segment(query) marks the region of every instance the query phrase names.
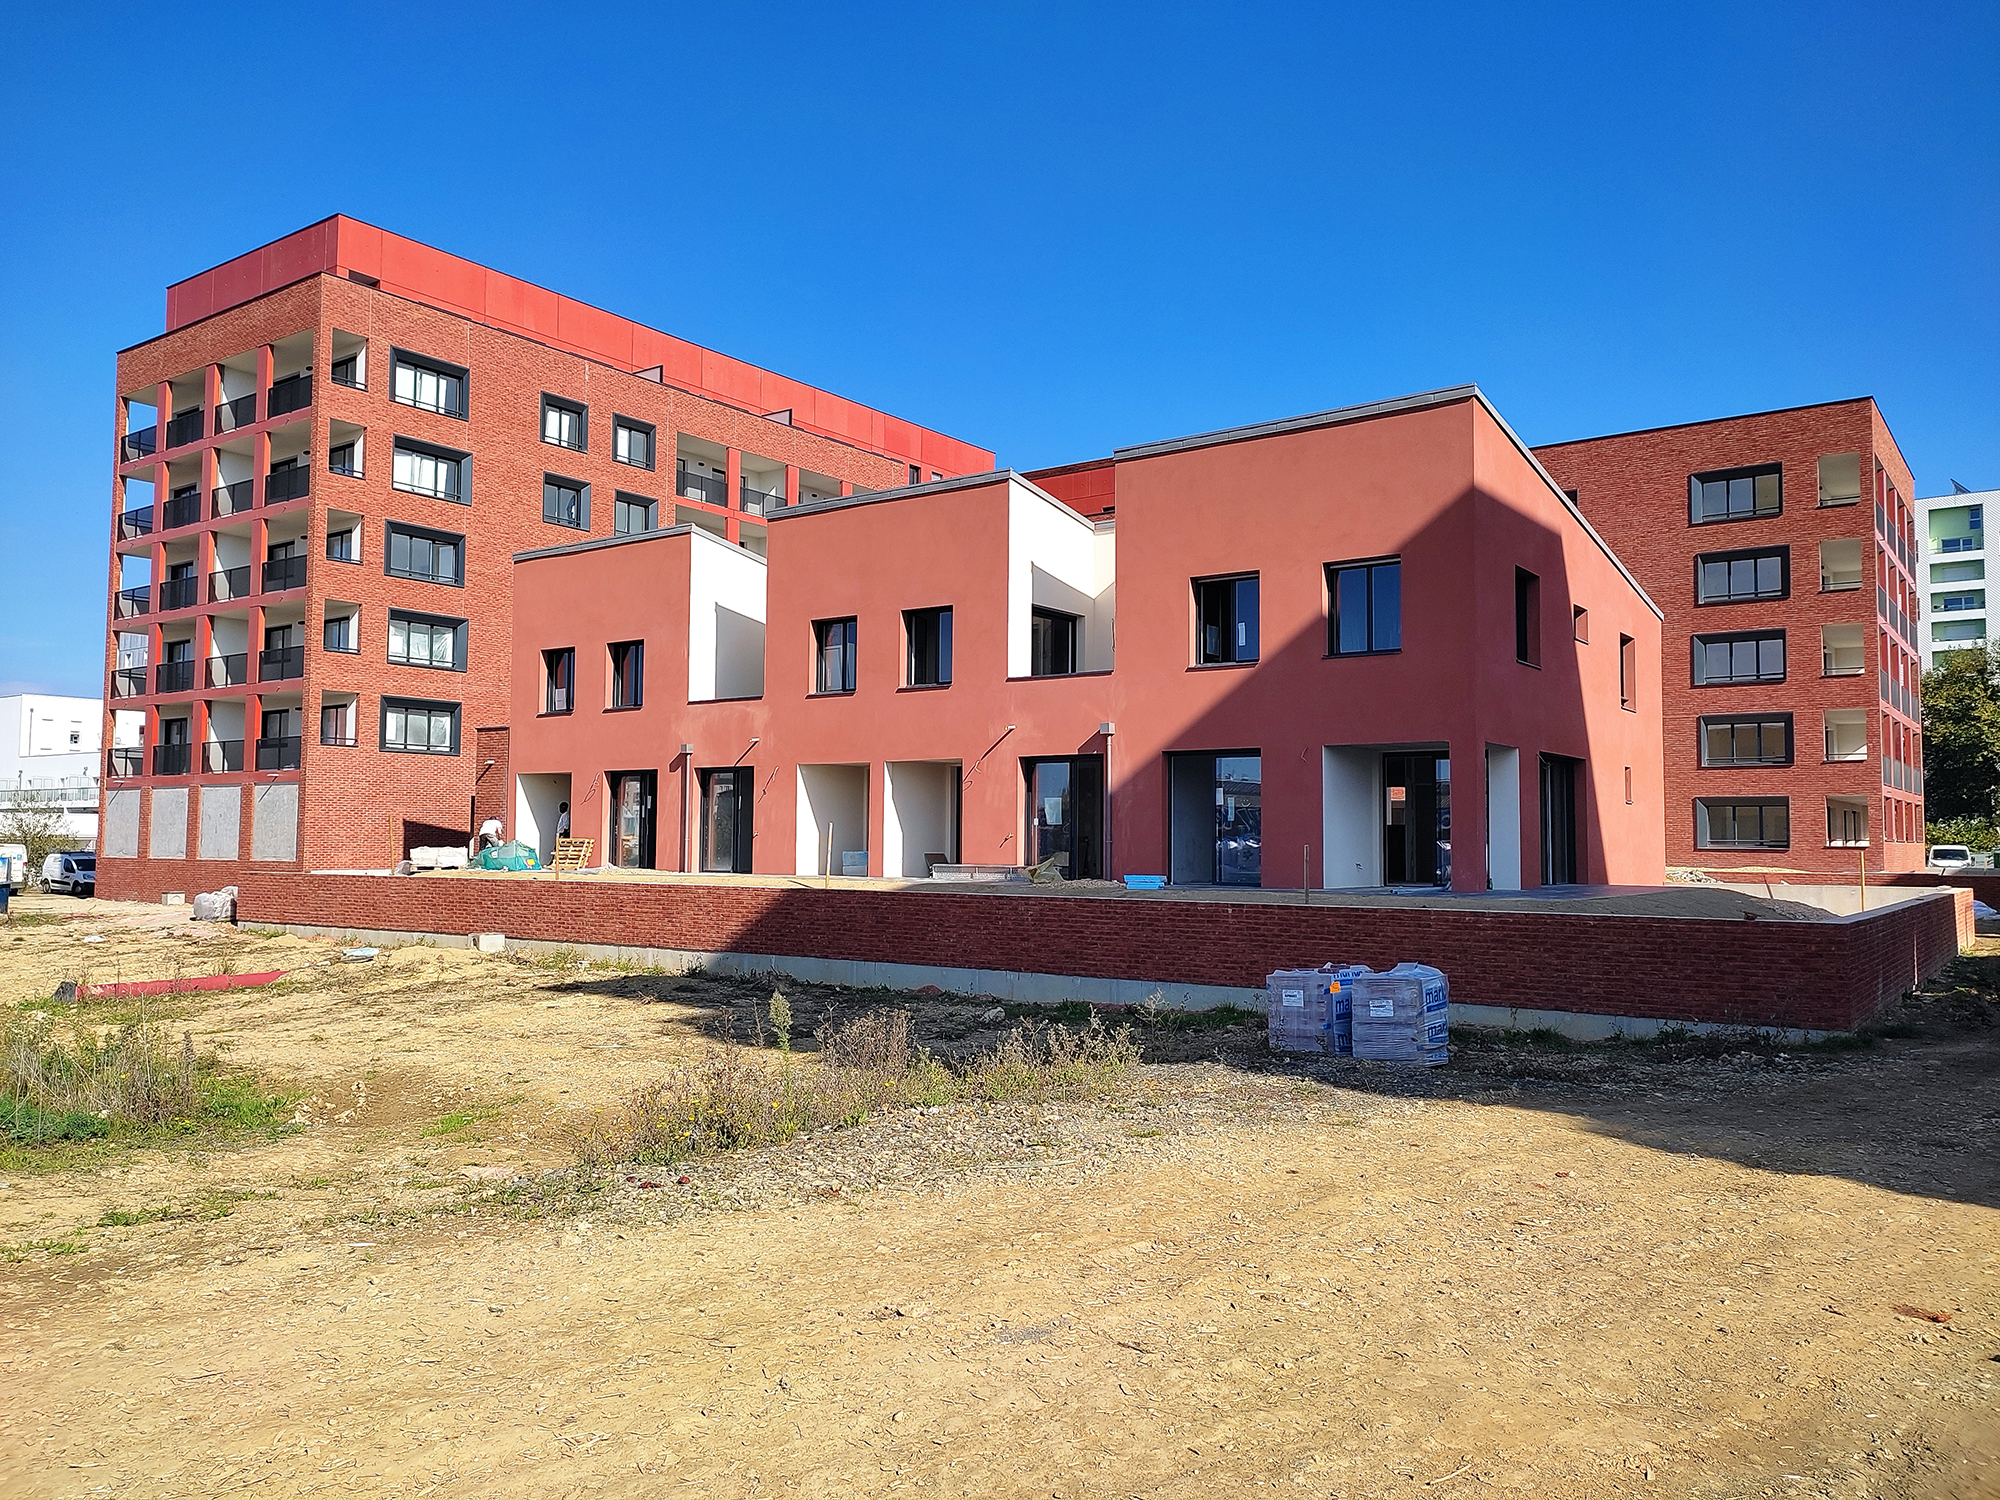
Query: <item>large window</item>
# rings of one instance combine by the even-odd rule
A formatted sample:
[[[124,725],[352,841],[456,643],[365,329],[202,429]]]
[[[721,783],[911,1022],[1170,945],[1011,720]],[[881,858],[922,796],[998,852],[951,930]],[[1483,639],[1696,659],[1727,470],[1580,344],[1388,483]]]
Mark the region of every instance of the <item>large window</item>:
[[[637,534],[655,530],[658,524],[658,502],[620,492],[614,495],[614,534]]]
[[[616,462],[650,470],[654,468],[655,430],[652,426],[621,417],[614,420],[614,458]]]
[[[459,751],[460,706],[456,704],[384,697],[381,704],[382,748],[386,751],[456,755]]]
[[[1774,516],[1781,510],[1781,466],[1773,464],[1691,475],[1689,483],[1691,525]]]
[[[943,686],[952,682],[952,610],[948,608],[933,608],[904,612],[907,646],[907,684],[913,686]]]
[[[814,622],[815,660],[814,691],[818,693],[854,692],[856,685],[857,621],[853,618]]]
[[[1788,714],[1768,714],[1759,716],[1705,717],[1699,720],[1700,764],[1706,767],[1787,765],[1793,762],[1793,717]]]
[[[1788,799],[1746,801],[1733,799],[1698,799],[1695,804],[1696,847],[1706,849],[1785,849],[1790,846]]]
[[[1326,569],[1331,610],[1328,655],[1355,655],[1400,650],[1400,560],[1375,562],[1328,564]]]
[[[393,354],[393,375],[391,397],[397,403],[462,419],[466,416],[466,373],[463,368],[426,360],[397,349]]]
[[[573,711],[575,703],[575,648],[561,648],[542,652],[545,681],[545,697],[544,712],[548,714],[566,714]]]
[[[463,584],[462,566],[464,537],[392,522],[386,528],[385,571],[389,576],[459,586]]]
[[[392,484],[395,489],[458,503],[470,503],[467,476],[469,464],[467,455],[398,437],[395,442],[392,465]]]
[[[590,526],[589,507],[589,484],[552,475],[544,475],[543,517],[545,521],[562,526],[588,531]]]
[[[1030,675],[1037,677],[1073,674],[1077,671],[1079,616],[1035,606],[1031,611]]]
[[[388,663],[456,671],[465,671],[465,640],[467,625],[465,621],[392,610],[388,618]]]
[[[1242,663],[1259,659],[1259,580],[1257,574],[1238,577],[1194,580],[1193,584],[1197,622],[1196,661],[1200,664]]]
[[[542,438],[544,442],[576,451],[585,451],[587,447],[587,409],[545,394],[542,399]]]
[[[359,650],[356,626],[358,616],[354,613],[334,614],[330,605],[323,621],[323,647],[328,652],[355,653]]]
[[[1784,630],[1770,632],[1715,635],[1698,635],[1693,638],[1693,676],[1695,685],[1702,686],[1783,681],[1786,674]]]
[[[643,701],[643,641],[628,641],[609,644],[610,674],[610,697],[607,707],[615,709],[639,708]]]
[[[1515,571],[1515,636],[1517,660],[1525,664],[1540,665],[1540,608],[1539,575],[1517,567]]]
[[[1760,550],[1704,554],[1696,558],[1696,603],[1702,605],[1786,598],[1789,590],[1789,547]]]

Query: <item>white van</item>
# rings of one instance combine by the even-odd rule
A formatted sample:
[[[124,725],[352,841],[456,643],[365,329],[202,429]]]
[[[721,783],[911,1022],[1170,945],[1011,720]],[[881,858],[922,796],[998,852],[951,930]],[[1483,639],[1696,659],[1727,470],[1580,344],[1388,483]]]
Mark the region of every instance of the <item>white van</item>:
[[[53,852],[45,858],[42,874],[43,888],[50,893],[63,892],[82,897],[95,895],[95,854],[89,851]]]
[[[1962,845],[1939,844],[1931,847],[1927,865],[1932,871],[1951,872],[1967,869],[1973,865],[1974,858],[1968,846]]]
[[[19,843],[0,844],[0,874],[11,891],[22,891],[27,879],[28,853],[26,846]]]

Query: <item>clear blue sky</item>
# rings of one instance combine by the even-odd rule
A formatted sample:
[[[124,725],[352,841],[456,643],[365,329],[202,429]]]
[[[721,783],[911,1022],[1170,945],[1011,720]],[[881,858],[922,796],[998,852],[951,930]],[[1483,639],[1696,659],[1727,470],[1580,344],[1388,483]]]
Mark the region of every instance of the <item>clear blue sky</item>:
[[[1530,443],[1873,393],[1926,493],[2000,483],[2000,11],[1988,4],[1621,7],[1274,7],[638,6],[24,6],[9,16],[0,132],[0,580],[0,690],[101,691],[115,351],[161,332],[165,284],[341,211],[991,447],[1021,469],[1101,455],[1120,445],[1476,380]]]

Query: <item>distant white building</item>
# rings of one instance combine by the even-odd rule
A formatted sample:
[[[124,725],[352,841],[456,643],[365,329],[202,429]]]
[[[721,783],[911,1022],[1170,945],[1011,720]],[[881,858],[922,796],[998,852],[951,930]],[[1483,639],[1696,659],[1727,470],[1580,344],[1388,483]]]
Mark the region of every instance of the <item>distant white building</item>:
[[[65,834],[81,842],[97,837],[100,774],[102,767],[102,702],[96,698],[43,695],[0,696],[0,814],[26,799],[58,800],[65,814]]]
[[[2000,498],[2000,491],[1988,490],[1919,499],[1920,533],[1925,549],[1921,623],[1924,669],[1931,669],[1938,654],[1957,649],[1984,648],[1988,640],[1987,589],[1988,555],[1984,524],[1984,511]]]

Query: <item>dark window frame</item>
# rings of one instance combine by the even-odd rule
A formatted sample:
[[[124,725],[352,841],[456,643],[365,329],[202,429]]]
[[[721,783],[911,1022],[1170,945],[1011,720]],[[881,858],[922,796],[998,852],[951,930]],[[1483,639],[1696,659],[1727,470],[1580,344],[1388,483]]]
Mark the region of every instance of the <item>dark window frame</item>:
[[[538,432],[542,443],[572,452],[588,453],[588,405],[544,391],[541,395],[538,424]],[[549,436],[549,415],[551,410],[575,418],[579,442],[571,443]]]
[[[358,655],[361,651],[359,638],[361,612],[358,607],[346,614],[329,614],[322,608],[322,649],[327,652]],[[348,644],[342,645],[333,645],[328,634],[336,625],[343,627],[341,632]]]
[[[1742,713],[1699,716],[1697,722],[1697,765],[1705,769],[1784,767],[1794,765],[1796,760],[1795,714],[1774,711],[1763,713]],[[1709,740],[1710,729],[1727,727],[1733,730],[1746,725],[1758,726],[1761,745],[1763,725],[1783,725],[1784,751],[1782,758],[1736,758],[1721,760],[1711,758]]]
[[[660,501],[628,492],[614,491],[613,535],[643,535],[659,529]],[[635,508],[643,509],[649,515],[649,525],[636,529],[621,524],[627,512]]]
[[[639,639],[607,643],[608,665],[606,711],[628,711],[644,707],[644,640]]]
[[[1637,713],[1636,697],[1637,683],[1636,639],[1621,633],[1618,638],[1619,644],[1620,706],[1625,711]]]
[[[448,586],[463,588],[466,569],[466,540],[464,535],[444,532],[433,528],[390,520],[384,522],[384,576]],[[395,568],[395,540],[400,535],[407,541],[422,540],[435,546],[448,543],[455,548],[455,577],[439,578],[434,570],[428,574]]]
[[[1325,563],[1323,571],[1326,590],[1327,639],[1326,654],[1329,658],[1400,654],[1402,616],[1401,557],[1396,555]],[[1363,631],[1367,644],[1365,649],[1343,650],[1341,644],[1340,585],[1341,574],[1358,571],[1364,575]],[[1395,644],[1386,646],[1377,643],[1378,571],[1394,569],[1396,584]]]
[[[1044,606],[1031,606],[1029,677],[1035,678],[1061,677],[1075,675],[1081,670],[1079,644],[1082,616]],[[1040,670],[1041,658],[1046,654],[1051,664],[1057,658],[1052,649],[1045,653],[1037,649],[1035,626],[1038,622],[1059,628],[1067,645],[1068,666],[1061,670],[1052,665],[1047,670]],[[1044,631],[1044,638],[1052,647],[1058,636]]]
[[[1789,648],[1786,629],[1778,628],[1762,630],[1697,633],[1691,636],[1691,672],[1690,685],[1695,688],[1775,684],[1786,681],[1789,673]],[[1763,642],[1773,639],[1777,641],[1784,659],[1784,670],[1774,676],[1732,677],[1712,680],[1704,679],[1703,668],[1707,645],[1747,641]]]
[[[1696,798],[1694,804],[1696,849],[1787,850],[1792,846],[1791,818],[1788,797],[1718,797]],[[1713,809],[1724,808],[1739,809],[1753,806],[1760,810],[1758,823],[1760,837],[1754,840],[1734,839],[1715,840],[1710,830],[1710,819]],[[1764,814],[1773,807],[1784,811],[1785,835],[1781,842],[1762,837],[1766,820]]]
[[[813,696],[850,695],[856,691],[858,683],[858,616],[845,616],[812,621],[813,641]],[[842,630],[838,658],[829,658],[829,646],[835,629]],[[828,670],[830,659],[836,659],[840,665],[839,685],[828,685],[833,675]]]
[[[1765,463],[1689,474],[1689,526],[1703,526],[1755,520],[1767,520],[1783,514],[1783,463]],[[1717,483],[1727,485],[1733,480],[1748,480],[1751,484],[1752,509],[1742,514],[1728,513],[1711,516],[1703,514],[1703,485]],[[1766,476],[1776,477],[1775,501],[1769,510],[1757,509],[1756,479]]]
[[[615,463],[651,472],[657,470],[658,446],[657,425],[613,412],[614,431],[613,435],[612,458]],[[644,464],[635,463],[628,458],[620,457],[618,453],[618,437],[620,428],[631,431],[644,433],[647,439],[648,458]]]
[[[471,471],[471,453],[400,434],[392,436],[390,487],[394,491],[449,503],[469,506],[472,502]],[[456,472],[457,492],[443,492],[400,483],[396,476],[396,455],[404,452],[452,465]]]
[[[1539,574],[1517,566],[1515,570],[1515,600],[1514,604],[1516,659],[1518,663],[1539,668],[1542,662],[1541,643],[1541,579]]]
[[[394,695],[382,695],[378,707],[378,747],[386,753],[401,753],[457,756],[462,753],[462,703],[439,700],[430,700]],[[407,742],[407,733],[403,745],[391,744],[389,737],[390,714],[397,711],[426,713],[433,719],[442,711],[450,715],[450,746],[446,750],[431,745],[412,747]]]
[[[1694,558],[1694,604],[1699,608],[1749,603],[1781,601],[1791,596],[1791,548],[1787,543],[1762,547],[1734,549],[1697,554]],[[1728,565],[1743,561],[1758,562],[1775,557],[1779,566],[1779,585],[1777,591],[1769,593],[1758,591],[1742,595],[1730,594],[1710,598],[1704,591],[1704,571],[1706,566],[1722,565],[1727,573]]]
[[[466,672],[469,639],[469,623],[466,619],[406,609],[392,606],[386,610],[385,633],[385,664],[435,671]],[[394,627],[399,621],[406,627],[420,625],[434,631],[440,626],[452,631],[454,660],[451,665],[441,667],[432,662],[421,662],[410,659],[406,646],[405,658],[394,658],[391,644]]]
[[[469,368],[397,347],[390,349],[391,363],[388,393],[392,403],[462,421],[469,420]],[[405,365],[432,375],[455,379],[458,383],[459,406],[457,410],[403,399],[398,395],[398,371]]]
[[[953,610],[951,606],[936,606],[903,611],[905,642],[905,686],[923,688],[947,687],[951,685],[953,666]]]
[[[588,533],[591,528],[591,487],[589,482],[558,474],[545,472],[542,508],[542,520],[546,523]],[[551,491],[569,490],[575,494],[575,520],[566,520],[552,510]]]
[[[1194,630],[1194,666],[1254,665],[1261,657],[1261,574],[1256,571],[1240,571],[1224,574],[1195,577],[1190,580]],[[1228,654],[1210,653],[1208,640],[1211,592],[1227,589],[1226,613],[1217,609],[1218,627],[1227,638]],[[1255,600],[1255,609],[1251,612],[1246,655],[1239,655],[1236,637],[1244,632],[1243,587],[1250,584]]]

